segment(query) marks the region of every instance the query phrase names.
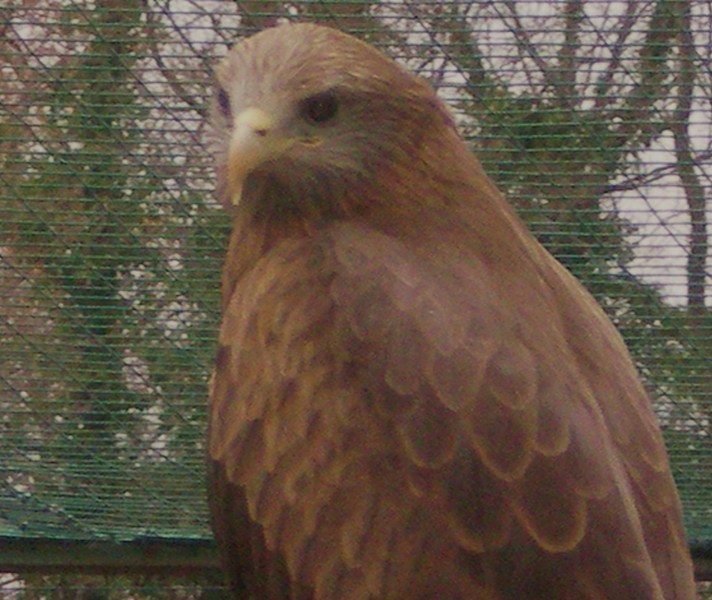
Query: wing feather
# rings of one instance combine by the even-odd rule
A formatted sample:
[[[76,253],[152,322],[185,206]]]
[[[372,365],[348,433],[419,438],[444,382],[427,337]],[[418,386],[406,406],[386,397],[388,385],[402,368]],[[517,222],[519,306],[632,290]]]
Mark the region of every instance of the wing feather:
[[[523,269],[519,281],[516,265],[509,274],[496,272],[478,257],[438,256],[432,248],[420,249],[358,226],[343,226],[332,231],[335,258],[360,254],[364,261],[357,268],[336,269],[339,291],[333,295],[337,313],[349,314],[359,288],[379,286],[370,296],[378,299],[379,325],[371,337],[367,328],[352,330],[380,358],[382,382],[378,403],[411,396],[411,411],[391,416],[406,458],[410,463],[411,488],[446,514],[451,533],[465,549],[479,553],[480,562],[497,570],[497,551],[516,543],[528,548],[526,555],[544,557],[553,564],[620,551],[630,576],[627,584],[612,574],[610,583],[579,565],[551,573],[552,581],[569,578],[573,597],[639,597],[691,597],[689,588],[676,595],[661,570],[683,572],[690,567],[684,549],[673,565],[669,560],[681,548],[659,549],[681,538],[675,528],[666,531],[672,540],[644,538],[643,525],[654,513],[679,515],[679,503],[669,472],[664,446],[650,406],[621,340],[593,300],[548,256],[536,278]],[[520,596],[508,595],[499,574],[497,586],[508,597],[537,597],[530,592]],[[617,523],[606,535],[599,535],[607,518]],[[558,319],[560,305],[568,305],[572,311]],[[379,379],[371,364],[369,379]]]
[[[236,284],[224,316],[212,390],[210,455],[214,474],[228,498],[212,501],[213,520],[224,522],[235,512],[248,516],[236,520],[256,542],[248,552],[279,563],[272,576],[287,578],[291,598],[424,598],[429,593],[453,599],[602,598],[693,598],[686,586],[684,537],[679,527],[679,505],[654,419],[622,343],[587,295],[556,266],[527,279],[527,269],[500,272],[477,256],[450,256],[432,247],[423,249],[355,223],[342,223],[311,239],[282,241]],[[285,584],[268,579],[256,587],[266,599],[284,597]],[[525,292],[510,292],[515,280]],[[557,308],[570,303],[571,314]],[[615,374],[600,366],[615,365]]]

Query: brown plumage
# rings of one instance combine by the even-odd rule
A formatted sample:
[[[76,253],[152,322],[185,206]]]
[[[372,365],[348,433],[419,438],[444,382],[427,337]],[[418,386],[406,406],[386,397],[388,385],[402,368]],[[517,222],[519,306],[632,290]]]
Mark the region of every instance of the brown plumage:
[[[213,126],[220,198],[234,209],[234,226],[223,274],[223,318],[211,395],[209,447],[212,522],[225,567],[238,597],[245,588],[259,599],[618,600],[693,599],[692,569],[681,523],[681,510],[659,428],[622,339],[589,294],[525,229],[455,131],[451,117],[431,88],[367,45],[337,31],[312,25],[293,25],[267,30],[237,45],[219,67]]]

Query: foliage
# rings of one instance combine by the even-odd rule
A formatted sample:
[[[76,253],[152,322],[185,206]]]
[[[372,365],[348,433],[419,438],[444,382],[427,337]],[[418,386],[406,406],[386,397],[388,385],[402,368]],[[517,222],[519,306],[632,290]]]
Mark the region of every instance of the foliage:
[[[324,21],[362,36],[430,80],[455,109],[458,124],[500,186],[541,241],[592,290],[620,328],[657,403],[694,538],[710,538],[712,456],[709,429],[712,410],[712,321],[704,293],[708,253],[704,189],[710,187],[710,58],[709,5],[696,1],[617,2],[405,2],[141,1],[14,0],[1,9],[0,44],[6,63],[0,97],[0,287],[6,292],[0,322],[3,362],[0,366],[0,452],[7,460],[2,482],[0,534],[88,538],[141,535],[208,536],[202,493],[202,440],[205,388],[213,350],[221,257],[229,220],[212,202],[210,158],[202,131],[212,63],[236,37],[286,19]],[[682,242],[679,252],[658,256],[656,226]],[[665,279],[676,256],[682,259],[674,286]],[[656,261],[668,269],[651,277],[645,261]],[[676,225],[681,214],[688,229]]]

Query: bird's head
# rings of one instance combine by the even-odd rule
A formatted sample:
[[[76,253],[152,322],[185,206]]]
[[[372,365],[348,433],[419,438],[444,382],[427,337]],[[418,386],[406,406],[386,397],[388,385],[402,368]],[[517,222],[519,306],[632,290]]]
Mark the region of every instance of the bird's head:
[[[344,194],[333,194],[334,190],[355,190],[365,181],[376,181],[382,173],[397,164],[411,165],[429,127],[452,125],[449,114],[428,84],[413,76],[369,45],[334,29],[301,23],[268,29],[237,44],[217,68],[215,97],[212,108],[212,139],[217,161],[219,197],[225,206],[247,204],[258,209],[296,211],[328,210],[337,213],[346,209],[333,204],[344,200]]]

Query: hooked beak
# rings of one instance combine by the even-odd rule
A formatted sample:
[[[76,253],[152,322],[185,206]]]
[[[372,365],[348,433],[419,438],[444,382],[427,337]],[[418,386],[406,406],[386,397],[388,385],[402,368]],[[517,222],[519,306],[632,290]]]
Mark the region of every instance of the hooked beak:
[[[279,133],[276,129],[274,119],[264,110],[254,107],[249,107],[235,117],[228,150],[227,169],[229,196],[233,205],[239,204],[244,183],[248,175],[262,164],[284,152],[293,142]]]

